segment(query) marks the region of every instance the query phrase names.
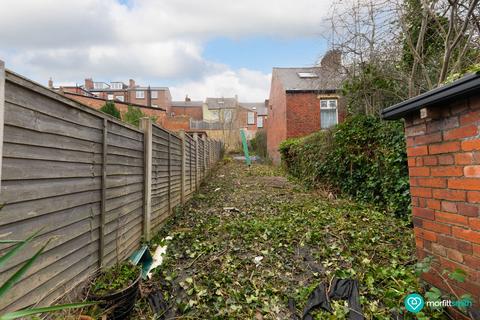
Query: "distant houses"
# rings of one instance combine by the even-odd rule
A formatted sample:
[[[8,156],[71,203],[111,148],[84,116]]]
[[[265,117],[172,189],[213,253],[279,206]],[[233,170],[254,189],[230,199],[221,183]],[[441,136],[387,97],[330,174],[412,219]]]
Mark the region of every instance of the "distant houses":
[[[341,61],[340,53],[331,50],[323,59],[320,66],[296,68],[273,68],[268,109],[267,145],[269,156],[276,165],[280,162],[280,154],[278,150],[281,142],[289,138],[301,137],[320,130],[330,128],[345,119],[345,106],[340,95],[340,86],[342,79],[340,67]]]

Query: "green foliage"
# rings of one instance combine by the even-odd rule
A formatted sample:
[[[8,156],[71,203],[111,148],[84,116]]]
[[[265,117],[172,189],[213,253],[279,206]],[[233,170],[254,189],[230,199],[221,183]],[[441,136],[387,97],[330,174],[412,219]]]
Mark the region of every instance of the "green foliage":
[[[113,101],[109,101],[105,103],[105,105],[99,110],[114,117],[118,119],[121,119],[121,115],[119,110],[116,107],[114,102]]]
[[[116,291],[127,287],[133,283],[140,275],[140,267],[134,265],[128,261],[117,264],[110,268],[106,270],[101,272],[100,274],[91,285],[91,292],[98,296],[102,296]]]
[[[0,315],[0,320],[8,320],[27,317],[38,314],[58,311],[75,308],[79,308],[95,304],[97,303],[88,302],[84,303],[80,303],[59,305],[47,307],[33,308],[29,308]],[[49,242],[48,241],[12,275],[0,287],[0,298],[9,292],[15,283],[17,283],[26,272],[30,269],[41,254],[42,254]],[[4,255],[0,256],[0,268],[7,263],[27,245],[33,241],[40,232],[40,230],[23,240],[8,240],[2,241],[2,244],[17,243],[13,247],[8,250]]]
[[[139,127],[139,123],[141,118],[145,117],[149,117],[141,111],[138,107],[130,106],[128,106],[128,110],[127,111],[124,115],[123,120],[128,123],[133,125]],[[151,115],[150,119],[154,122],[156,121],[156,117]]]
[[[350,118],[330,131],[321,131],[301,139],[284,141],[279,148],[288,172],[292,175],[305,181],[308,186],[313,187],[321,183],[329,185],[345,195],[349,195],[360,201],[370,203],[401,216],[406,216],[409,210],[410,202],[408,173],[403,126],[401,122],[384,122],[376,117],[359,115]]]
[[[250,141],[253,151],[258,155],[263,158],[266,159],[268,155],[267,152],[267,137],[266,130],[260,129],[259,128],[256,133],[255,137]]]

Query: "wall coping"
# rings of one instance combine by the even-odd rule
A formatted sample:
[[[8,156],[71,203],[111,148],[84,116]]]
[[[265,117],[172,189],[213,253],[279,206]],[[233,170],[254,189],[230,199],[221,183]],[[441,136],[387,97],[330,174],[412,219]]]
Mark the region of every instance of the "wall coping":
[[[444,85],[402,102],[394,105],[383,110],[381,114],[383,119],[390,120],[400,119],[413,112],[421,109],[425,107],[434,105],[454,98],[461,95],[469,94],[473,91],[480,89],[480,72],[467,75],[447,85]]]

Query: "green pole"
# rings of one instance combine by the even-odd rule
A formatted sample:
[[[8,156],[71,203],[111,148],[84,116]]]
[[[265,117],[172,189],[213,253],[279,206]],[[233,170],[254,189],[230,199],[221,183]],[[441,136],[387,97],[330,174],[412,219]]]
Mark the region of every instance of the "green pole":
[[[251,160],[249,156],[248,147],[245,133],[243,129],[240,129],[241,139],[242,139],[243,149],[245,157],[246,164],[249,166],[251,165]]]

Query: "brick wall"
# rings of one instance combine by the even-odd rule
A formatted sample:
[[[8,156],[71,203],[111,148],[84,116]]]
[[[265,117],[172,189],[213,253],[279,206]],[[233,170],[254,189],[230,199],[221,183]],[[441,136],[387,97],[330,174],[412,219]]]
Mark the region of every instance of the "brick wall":
[[[299,137],[307,135],[320,130],[320,103],[316,93],[287,93],[287,121],[286,119],[287,127],[287,138]]]
[[[268,111],[267,143],[267,148],[268,154],[274,164],[280,164],[280,155],[278,148],[281,142],[287,138],[286,121],[286,94],[280,81],[274,73],[272,77]]]
[[[188,116],[196,120],[203,120],[203,110],[201,106],[197,107],[188,107],[176,106],[172,106],[171,108],[171,112],[175,114],[175,116],[179,116],[181,115]]]
[[[406,129],[408,162],[411,187],[413,220],[417,249],[417,254],[420,259],[426,256],[434,256],[438,262],[435,266],[438,270],[461,268],[469,274],[465,283],[452,282],[451,285],[459,295],[469,292],[475,299],[476,307],[479,308],[480,286],[480,218],[479,214],[480,200],[480,137],[479,133],[480,117],[480,94],[473,97],[465,98],[427,110],[427,117],[421,120],[419,112],[405,119]],[[441,281],[439,276],[432,272],[423,276],[430,283],[447,291],[446,284]]]

